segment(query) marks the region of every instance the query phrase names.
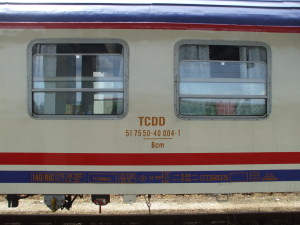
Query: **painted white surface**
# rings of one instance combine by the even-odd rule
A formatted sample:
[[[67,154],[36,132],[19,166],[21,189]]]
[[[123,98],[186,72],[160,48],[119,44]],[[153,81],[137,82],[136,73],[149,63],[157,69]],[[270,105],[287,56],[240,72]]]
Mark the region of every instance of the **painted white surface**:
[[[0,30],[0,135],[0,152],[7,152],[106,153],[179,153],[246,152],[298,152],[300,148],[300,105],[299,70],[300,60],[299,56],[300,44],[299,34],[289,34],[238,32],[134,30],[17,30]],[[33,40],[41,38],[86,38],[90,39],[115,38],[124,40],[129,45],[129,103],[127,116],[121,120],[39,120],[29,117],[27,110],[27,44]],[[266,43],[271,47],[272,55],[272,112],[268,119],[255,121],[251,120],[236,121],[232,120],[196,120],[190,121],[178,119],[174,112],[174,47],[177,42],[184,39],[234,41],[258,41]],[[89,193],[108,192],[116,194],[167,193],[209,193],[298,191],[300,190],[299,182],[259,183],[205,184],[124,184],[120,185],[106,184],[32,184],[17,185],[11,184],[0,184],[0,193]],[[1,170],[34,170],[131,171],[191,170],[189,171],[210,170],[279,169],[300,169],[299,165],[268,165],[220,166],[175,166],[147,167],[135,166],[129,167],[53,166],[0,166]],[[164,148],[152,148],[152,140],[146,140],[142,137],[126,137],[126,130],[180,130],[180,136],[175,137],[171,140],[163,140]],[[166,125],[162,127],[140,127],[139,122],[139,116],[160,116],[166,118]]]

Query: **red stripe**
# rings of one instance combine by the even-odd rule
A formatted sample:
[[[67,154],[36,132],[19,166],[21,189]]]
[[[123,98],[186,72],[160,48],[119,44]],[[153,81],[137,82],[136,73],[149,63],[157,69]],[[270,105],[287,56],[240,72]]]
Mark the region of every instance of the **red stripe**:
[[[162,165],[234,165],[257,164],[300,164],[300,152],[272,152],[250,153],[130,153],[126,154],[120,153],[18,153],[0,153],[0,165],[90,165],[113,166],[124,166],[131,165],[138,166],[153,165],[157,166]]]
[[[3,29],[143,29],[182,30],[200,30],[223,31],[236,31],[259,32],[289,33],[300,33],[300,27],[284,26],[268,26],[246,25],[238,25],[216,24],[204,24],[182,23],[132,23],[130,22],[126,23],[122,22],[118,23],[86,22],[0,22],[0,28]]]

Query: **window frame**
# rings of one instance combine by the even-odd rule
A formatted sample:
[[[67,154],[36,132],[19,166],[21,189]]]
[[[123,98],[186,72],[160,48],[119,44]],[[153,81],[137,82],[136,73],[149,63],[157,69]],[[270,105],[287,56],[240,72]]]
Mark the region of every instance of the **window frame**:
[[[36,39],[30,42],[27,47],[27,75],[28,103],[27,105],[28,109],[28,113],[32,118],[37,119],[61,119],[68,120],[95,119],[99,120],[116,119],[122,119],[127,116],[128,110],[128,88],[129,66],[129,50],[128,46],[126,42],[120,39],[66,39]],[[33,95],[34,91],[33,82],[33,46],[37,44],[118,44],[122,45],[124,54],[122,54],[123,58],[123,113],[114,115],[105,114],[101,115],[102,114],[79,115],[71,114],[56,114],[43,115],[35,114],[33,110]],[[93,92],[98,93],[96,88],[85,88],[90,90]],[[73,89],[67,92],[76,93],[76,88],[71,88]],[[100,55],[104,53],[100,53],[96,55]]]
[[[185,120],[256,120],[265,119],[269,117],[271,112],[271,67],[272,69],[271,60],[271,48],[267,44],[263,42],[243,41],[233,41],[211,40],[180,40],[175,44],[174,51],[174,85],[175,111],[175,115],[179,118]],[[180,52],[179,50],[182,45],[206,45],[210,46],[214,45],[221,46],[229,46],[252,47],[262,47],[266,49],[266,55],[267,53],[266,62],[266,99],[266,113],[260,116],[252,115],[247,116],[245,115],[199,115],[182,115],[180,112],[180,99],[181,95],[179,94],[180,78],[180,73],[179,69],[180,63]],[[218,99],[226,99],[226,95],[224,95],[224,98],[215,98]],[[208,95],[207,98],[202,99],[209,99]],[[207,60],[210,61],[215,61],[213,60]],[[206,79],[211,79],[210,77]]]

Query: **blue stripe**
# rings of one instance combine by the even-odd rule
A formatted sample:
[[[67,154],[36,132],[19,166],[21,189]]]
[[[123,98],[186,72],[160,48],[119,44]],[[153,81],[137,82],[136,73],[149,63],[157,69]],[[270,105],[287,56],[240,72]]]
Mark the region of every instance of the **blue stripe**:
[[[164,23],[189,23],[212,24],[245,25],[283,26],[300,26],[300,8],[274,8],[252,7],[225,6],[181,5],[117,5],[110,4],[94,5],[42,5],[27,5],[29,4],[5,5],[0,5],[0,22],[130,22],[135,23],[144,22],[155,23],[159,22]]]
[[[291,181],[300,181],[300,170],[238,170],[236,171],[130,171],[126,172],[104,171],[0,171],[0,183],[103,183],[122,184],[165,183],[221,183],[244,182],[268,182]]]

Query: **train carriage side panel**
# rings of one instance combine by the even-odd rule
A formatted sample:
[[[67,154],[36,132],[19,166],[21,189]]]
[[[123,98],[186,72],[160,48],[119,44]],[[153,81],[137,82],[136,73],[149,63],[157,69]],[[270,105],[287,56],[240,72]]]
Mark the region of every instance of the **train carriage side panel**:
[[[300,46],[299,33],[253,32],[214,30],[146,29],[54,29],[28,28],[25,24],[17,29],[6,24],[0,31],[1,42],[0,47],[1,66],[0,101],[0,193],[5,194],[15,193],[24,194],[38,193],[43,194],[94,194],[99,192],[115,194],[220,193],[251,192],[293,192],[300,190],[300,146],[299,133],[300,95],[298,70]],[[190,43],[195,45],[232,46],[236,48],[248,46],[260,46],[267,49],[267,64],[268,76],[265,80],[268,93],[269,108],[267,118],[241,118],[237,117],[185,118],[178,116],[178,99],[179,65],[178,58],[179,46]],[[33,87],[34,72],[33,59],[36,55],[41,58],[50,57],[47,65],[39,63],[39,67],[58,65],[59,57],[73,56],[73,62],[82,63],[81,59],[85,57],[96,63],[93,58],[111,63],[114,56],[123,70],[122,77],[103,77],[105,72],[96,69],[93,74],[86,78],[77,71],[84,71],[77,63],[71,64],[74,74],[68,78],[38,77],[39,82],[55,82],[59,83],[75,81],[81,85],[85,82],[94,82],[92,87],[74,86],[82,92],[94,92],[93,102],[100,101],[98,93],[123,93],[124,116],[114,118],[106,116],[96,118],[87,114],[83,117],[70,115],[39,116],[33,115],[33,93],[38,92],[76,92],[73,85],[72,90],[65,86],[59,91],[52,86],[47,90],[42,86]],[[79,50],[52,52],[59,45],[71,45],[77,48],[87,45],[101,46],[108,43],[123,46],[122,51],[109,54],[102,52],[78,52]],[[48,48],[49,52],[42,51],[34,55],[34,46]],[[109,88],[103,91],[103,87],[95,85],[98,83],[110,82]],[[65,110],[75,110],[75,106],[68,106]],[[218,77],[220,82],[226,78]],[[206,77],[205,83],[211,83]],[[205,59],[200,63],[208,63]],[[232,83],[240,83],[236,80]]]

